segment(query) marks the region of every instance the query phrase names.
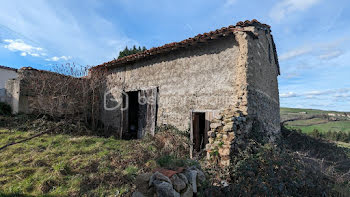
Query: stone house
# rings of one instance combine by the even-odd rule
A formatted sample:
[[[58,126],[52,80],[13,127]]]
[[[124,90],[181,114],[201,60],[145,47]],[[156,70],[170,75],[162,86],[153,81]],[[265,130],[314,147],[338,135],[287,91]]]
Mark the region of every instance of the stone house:
[[[53,108],[48,107],[52,114],[71,114],[82,113],[89,108],[89,103],[95,103],[95,96],[83,99],[75,93],[90,82],[103,70],[102,86],[98,88],[99,93],[98,97],[96,118],[102,123],[106,132],[124,139],[136,139],[141,138],[147,133],[153,135],[157,127],[165,125],[171,125],[181,130],[189,132],[192,143],[191,154],[199,153],[206,149],[209,159],[215,159],[223,165],[229,165],[231,155],[236,146],[246,139],[249,134],[258,131],[269,141],[273,141],[280,131],[279,95],[277,78],[280,72],[276,49],[270,27],[255,20],[238,23],[234,26],[225,27],[211,32],[198,35],[180,42],[176,42],[101,64],[90,69],[89,76],[82,78],[74,78],[53,73],[29,68],[23,68],[18,71],[19,78],[8,82],[8,92],[12,93],[12,105],[17,112],[30,113],[47,113],[44,107],[53,103],[59,104]],[[56,82],[63,79],[69,81],[68,86],[71,91],[66,91],[64,97],[72,98],[68,102],[64,101],[55,102],[60,95],[54,95],[49,92],[60,92]],[[49,84],[50,89],[44,95],[38,95],[31,89],[35,86],[28,84],[43,84]],[[38,79],[37,75],[46,78],[45,80]],[[70,113],[69,109],[74,109],[74,113]],[[212,158],[212,154],[220,158]]]
[[[200,34],[192,38],[148,50],[143,52],[107,62],[93,68],[91,72],[103,68],[108,70],[105,89],[104,102],[101,106],[101,120],[107,129],[123,138],[141,138],[147,133],[154,134],[156,126],[172,125],[181,130],[188,130],[191,134],[191,139],[193,143],[193,150],[197,152],[205,148],[207,143],[218,143],[216,132],[222,132],[223,127],[226,133],[223,137],[228,139],[227,146],[231,146],[235,134],[227,135],[231,132],[244,128],[248,131],[251,127],[246,123],[240,127],[236,120],[250,121],[259,126],[259,130],[268,134],[271,138],[280,131],[279,96],[277,77],[280,73],[275,44],[268,25],[253,20],[251,21],[239,22],[234,26],[225,27],[208,33]],[[210,145],[206,149],[210,151]]]
[[[17,69],[12,68],[3,66],[0,65],[0,102],[6,102],[7,99],[6,94],[6,88],[5,90],[6,83],[9,79],[16,78],[17,76]]]

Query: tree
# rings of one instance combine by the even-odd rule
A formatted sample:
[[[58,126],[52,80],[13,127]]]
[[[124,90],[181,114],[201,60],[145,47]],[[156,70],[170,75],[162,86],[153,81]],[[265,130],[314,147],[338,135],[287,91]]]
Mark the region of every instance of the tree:
[[[138,53],[146,51],[147,49],[144,45],[141,50],[141,46],[137,47],[136,46],[135,44],[133,47],[129,49],[127,46],[126,46],[124,50],[119,52],[119,54],[118,59],[123,57]]]

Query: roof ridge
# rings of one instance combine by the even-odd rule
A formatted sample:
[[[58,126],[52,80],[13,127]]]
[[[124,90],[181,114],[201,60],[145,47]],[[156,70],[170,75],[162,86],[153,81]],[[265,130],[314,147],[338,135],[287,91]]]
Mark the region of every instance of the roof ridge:
[[[0,65],[0,68],[3,69],[11,70],[17,72],[18,69],[10,67]]]
[[[178,42],[173,42],[157,47],[153,47],[149,49],[139,53],[133,54],[117,59],[107,62],[101,64],[91,68],[92,69],[103,67],[112,64],[121,64],[134,61],[140,59],[157,54],[168,51],[183,47],[185,47],[197,42],[203,42],[214,39],[218,37],[222,37],[226,36],[226,33],[232,33],[238,31],[243,31],[242,27],[255,26],[259,26],[267,29],[271,32],[269,25],[261,23],[258,20],[254,19],[250,21],[249,20],[237,22],[235,26],[231,25],[227,27],[223,27],[219,29],[205,33],[199,34],[197,35]]]

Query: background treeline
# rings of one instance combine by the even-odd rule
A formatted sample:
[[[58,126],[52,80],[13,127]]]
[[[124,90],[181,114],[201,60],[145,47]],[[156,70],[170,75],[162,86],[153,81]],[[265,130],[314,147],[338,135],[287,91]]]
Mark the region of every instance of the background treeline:
[[[349,143],[350,141],[350,133],[341,131],[337,132],[336,131],[320,132],[316,129],[313,130],[313,131],[309,133],[310,136],[318,138],[322,138],[335,141],[339,141]]]
[[[134,45],[133,47],[129,49],[126,45],[126,48],[124,50],[119,52],[119,54],[118,59],[126,56],[134,54],[145,51],[146,50],[147,50],[145,46],[144,45],[141,49],[140,45],[139,47],[137,47]]]

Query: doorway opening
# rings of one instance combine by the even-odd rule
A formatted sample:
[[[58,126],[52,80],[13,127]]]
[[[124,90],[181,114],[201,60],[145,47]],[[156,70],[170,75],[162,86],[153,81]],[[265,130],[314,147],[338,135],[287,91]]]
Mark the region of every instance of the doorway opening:
[[[150,88],[144,89],[126,92],[126,94],[123,94],[123,110],[121,113],[121,138],[126,139],[142,139],[147,133],[153,135],[154,135],[156,124],[157,109],[158,87],[152,87]]]
[[[132,92],[127,92],[128,98],[128,120],[128,126],[127,131],[123,136],[123,138],[128,139],[137,139],[138,129],[139,112],[138,91],[130,91]]]
[[[205,113],[203,112],[194,112],[193,115],[193,124],[192,122],[193,128],[193,148],[196,152],[200,152],[201,150],[205,149],[206,141],[207,132],[206,129],[206,122]]]

